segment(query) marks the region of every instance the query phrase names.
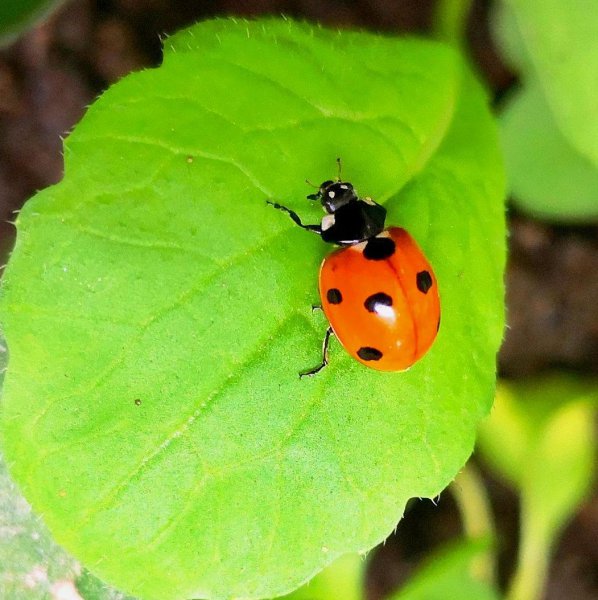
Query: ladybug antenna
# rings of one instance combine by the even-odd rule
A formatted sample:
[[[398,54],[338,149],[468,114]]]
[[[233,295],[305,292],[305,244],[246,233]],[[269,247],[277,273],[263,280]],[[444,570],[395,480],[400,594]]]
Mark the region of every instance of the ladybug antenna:
[[[312,187],[316,189],[320,189],[318,188],[321,187],[314,184],[307,179],[305,179],[305,182]]]
[[[338,170],[337,177],[337,181],[340,182],[342,181],[341,176],[342,166],[340,157],[337,157],[336,159]]]

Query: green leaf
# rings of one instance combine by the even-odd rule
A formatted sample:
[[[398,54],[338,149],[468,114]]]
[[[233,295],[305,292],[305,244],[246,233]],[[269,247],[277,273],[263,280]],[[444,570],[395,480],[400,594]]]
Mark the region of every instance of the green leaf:
[[[76,562],[54,543],[47,529],[38,517],[32,513],[31,509],[8,474],[5,460],[0,452],[0,589],[3,598],[14,600],[45,600],[70,584],[77,567]],[[2,387],[7,361],[7,351],[5,342],[0,334],[0,392]]]
[[[523,90],[514,94],[506,106],[503,116],[503,141],[510,189],[518,206],[536,216],[561,221],[595,220],[598,214],[598,151],[595,98],[598,93],[598,41],[598,20],[587,17],[591,5],[594,12],[598,5],[595,1],[577,0],[565,4],[550,0],[546,2],[534,0],[506,0],[495,12],[493,20],[495,35],[506,59],[522,74]]]
[[[491,33],[500,49],[501,53],[501,59],[514,70],[520,73],[528,74],[533,72],[533,67],[532,62],[528,54],[524,40],[518,26],[516,17],[507,0],[495,3],[491,6],[490,21]]]
[[[462,50],[466,53],[466,33],[468,20],[472,4],[472,0],[440,0],[436,3],[433,18],[433,32],[435,39],[441,40],[454,45]]]
[[[4,0],[0,5],[0,43],[5,42],[9,42],[16,34],[24,29],[37,19],[41,19],[53,9],[61,4],[63,0]]]
[[[0,395],[1,397],[2,388],[7,367],[8,361],[8,351],[6,342],[4,338],[0,332]]]
[[[440,550],[428,560],[424,567],[419,569],[403,588],[391,596],[389,600],[445,600],[449,598],[461,598],[471,600],[498,600],[499,594],[490,584],[478,578],[475,573],[475,560],[487,550],[488,542],[467,540],[459,542]]]
[[[523,487],[527,479],[533,476],[530,467],[537,467],[550,480],[547,469],[551,466],[543,463],[546,457],[535,455],[551,429],[561,416],[569,414],[569,410],[573,409],[573,414],[584,414],[586,410],[593,410],[598,402],[598,392],[593,381],[586,381],[563,375],[554,375],[549,377],[514,383],[502,382],[497,391],[497,399],[492,411],[491,417],[482,423],[478,440],[478,446],[485,460],[514,486]],[[563,429],[563,451],[567,445],[573,447],[579,442],[583,445],[588,434],[592,434],[590,421],[580,425],[580,438],[568,440],[566,433]],[[557,445],[555,459],[559,460],[565,456],[561,452],[561,447]],[[530,465],[531,458],[537,460],[537,464]]]
[[[597,0],[572,0],[565,2],[558,0],[505,0],[514,14],[514,19],[533,69],[533,74],[540,84],[559,127],[569,142],[577,151],[590,160],[598,167],[598,115],[596,105],[598,94],[598,21],[596,17],[598,6]]]
[[[3,457],[0,452],[0,589],[3,598],[14,600],[45,600],[49,598],[74,597],[74,591],[79,592],[84,600],[135,600],[125,598],[86,572],[79,576],[80,567],[75,560],[56,544],[40,518],[34,514],[10,477]],[[6,343],[0,335],[0,392],[2,387],[7,360]],[[83,582],[83,587],[79,586],[79,581]],[[76,589],[74,581],[75,576],[77,583]]]
[[[14,600],[46,600],[50,598],[75,597],[75,591],[85,600],[136,600],[112,589],[85,570],[81,573],[80,565],[60,547],[55,542],[39,517],[35,515],[8,474],[4,458],[0,452],[0,590],[4,597]],[[5,340],[0,335],[0,392],[2,386],[7,360]]]
[[[32,513],[31,509],[8,474],[6,464],[0,452],[0,589],[3,598],[14,600],[44,600],[49,597],[51,592],[56,592],[71,580],[77,565],[66,553],[53,542],[46,528],[37,516]],[[5,340],[0,335],[0,390],[3,381],[7,360]]]
[[[37,516],[32,513],[30,508],[8,475],[5,462],[0,454],[0,589],[3,598],[14,600],[47,600],[53,590],[56,594],[59,589],[71,585],[77,566],[76,562],[54,543],[46,528]]]
[[[598,168],[571,147],[556,125],[554,118],[539,87],[529,81],[527,86],[513,96],[501,116],[502,126],[502,140],[508,177],[513,198],[521,208],[540,217],[573,221],[579,221],[598,218]]]
[[[18,216],[18,240],[3,283],[0,312],[11,354],[2,415],[3,442],[15,477],[58,540],[99,577],[143,598],[224,597],[270,597],[289,593],[343,553],[367,551],[392,532],[410,496],[433,497],[449,483],[471,452],[477,423],[488,412],[494,396],[495,356],[503,330],[504,184],[495,126],[482,91],[454,51],[436,43],[329,30],[282,20],[243,21],[219,20],[200,24],[168,40],[163,67],[129,76],[101,96],[66,142],[64,181],[33,198]],[[437,271],[444,315],[438,339],[428,354],[407,373],[379,373],[354,362],[335,341],[331,347],[331,365],[315,378],[300,380],[296,373],[317,363],[326,322],[310,308],[317,299],[317,267],[330,248],[264,203],[268,197],[283,201],[314,223],[322,213],[306,200],[306,176],[317,182],[335,176],[335,157],[343,158],[343,176],[389,209],[389,223],[405,226],[419,242]]]
[[[594,381],[586,382],[563,376],[554,376],[540,380],[517,384],[501,384],[491,418],[484,423],[480,430],[479,447],[485,460],[521,491],[521,527],[522,535],[519,565],[509,596],[510,600],[534,599],[540,596],[552,547],[563,526],[575,511],[589,490],[594,470],[594,419],[598,393]]]
[[[310,581],[299,589],[284,598],[284,600],[339,600],[362,600],[364,596],[363,587],[363,574],[365,561],[364,557],[357,554],[349,554],[339,558]]]
[[[106,584],[97,578],[87,570],[83,569],[82,573],[76,578],[76,589],[82,600],[136,600],[136,598],[125,595],[111,588]]]

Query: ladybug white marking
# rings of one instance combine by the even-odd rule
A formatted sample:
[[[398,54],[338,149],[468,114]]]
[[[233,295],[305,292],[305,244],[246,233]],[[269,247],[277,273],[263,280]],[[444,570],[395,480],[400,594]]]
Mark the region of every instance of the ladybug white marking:
[[[333,226],[335,222],[335,218],[334,214],[326,214],[322,219],[321,223],[321,227],[322,231],[325,231],[329,229]]]

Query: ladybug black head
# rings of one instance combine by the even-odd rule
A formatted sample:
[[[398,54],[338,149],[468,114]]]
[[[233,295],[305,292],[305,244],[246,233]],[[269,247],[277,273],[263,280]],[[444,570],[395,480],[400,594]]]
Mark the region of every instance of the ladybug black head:
[[[328,180],[321,184],[317,193],[307,196],[308,199],[315,200],[319,200],[327,213],[332,214],[342,207],[353,201],[358,201],[358,197],[351,183],[339,181]]]

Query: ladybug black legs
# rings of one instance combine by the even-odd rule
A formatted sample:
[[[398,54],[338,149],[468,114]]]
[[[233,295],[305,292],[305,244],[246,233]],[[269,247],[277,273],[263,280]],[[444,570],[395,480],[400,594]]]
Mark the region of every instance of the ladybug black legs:
[[[310,370],[305,372],[301,372],[299,375],[300,378],[307,377],[315,375],[321,371],[328,363],[328,352],[329,342],[330,338],[333,333],[332,327],[329,326],[326,332],[323,343],[322,348],[322,361],[319,365],[314,368]]]
[[[309,231],[313,231],[319,235],[321,235],[322,231],[320,225],[309,225],[303,224],[300,218],[297,213],[284,206],[274,202],[265,201],[270,205],[277,209],[287,213],[296,224],[300,227]]]

